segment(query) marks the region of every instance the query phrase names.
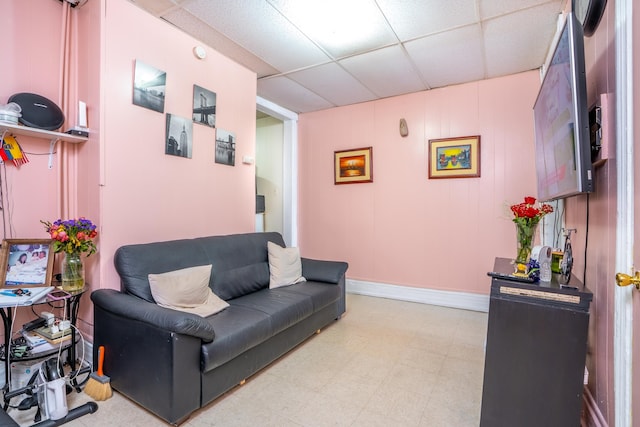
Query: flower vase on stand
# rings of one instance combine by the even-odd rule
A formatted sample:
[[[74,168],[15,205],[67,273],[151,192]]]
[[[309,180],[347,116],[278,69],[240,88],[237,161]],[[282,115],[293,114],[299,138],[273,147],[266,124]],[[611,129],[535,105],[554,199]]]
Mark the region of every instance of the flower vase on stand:
[[[538,224],[543,217],[547,214],[553,212],[553,208],[547,204],[538,204],[535,198],[531,197],[525,197],[523,202],[518,204],[512,205],[510,208],[514,216],[512,219],[516,226],[516,230],[517,252],[515,260],[515,264],[526,264],[529,262]]]
[[[74,252],[72,253],[65,253],[62,264],[61,279],[62,289],[68,292],[74,292],[82,290],[84,287],[84,267],[79,253]]]
[[[89,220],[83,217],[66,220],[58,219],[52,223],[48,221],[41,221],[53,241],[53,249],[55,253],[64,252],[61,269],[61,276],[62,288],[67,292],[83,290],[85,285],[84,272],[84,268],[81,256],[84,253],[87,257],[95,253],[97,249],[94,240],[98,234],[96,225]]]

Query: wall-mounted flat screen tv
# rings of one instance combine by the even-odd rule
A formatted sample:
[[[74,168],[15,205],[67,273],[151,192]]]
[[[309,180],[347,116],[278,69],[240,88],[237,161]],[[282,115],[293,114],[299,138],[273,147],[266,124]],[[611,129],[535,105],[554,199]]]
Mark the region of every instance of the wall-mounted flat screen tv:
[[[592,167],[590,153],[590,140],[584,52],[584,38],[581,26],[572,13],[569,13],[557,42],[534,106],[535,144],[535,152],[538,198],[543,202],[572,196],[593,191]]]

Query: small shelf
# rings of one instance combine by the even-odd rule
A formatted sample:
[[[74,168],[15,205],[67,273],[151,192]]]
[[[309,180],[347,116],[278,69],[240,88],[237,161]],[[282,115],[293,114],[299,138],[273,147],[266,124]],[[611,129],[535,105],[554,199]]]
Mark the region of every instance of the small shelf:
[[[42,350],[37,352],[33,352],[30,350],[26,351],[24,355],[20,357],[12,356],[10,358],[11,362],[31,361],[45,358],[52,355],[68,349],[71,347],[71,340],[67,340],[60,343],[51,345],[54,347],[46,350]],[[0,361],[4,362],[6,359],[6,353],[4,345],[0,345]],[[39,348],[37,346],[31,348],[36,350]],[[76,344],[80,341],[76,338]],[[62,347],[62,350],[59,348]]]
[[[19,135],[47,139],[50,141],[48,169],[52,169],[53,165],[53,156],[55,145],[58,141],[62,141],[75,144],[87,141],[88,137],[79,136],[70,134],[45,130],[24,126],[5,123],[0,123],[0,140],[3,140],[6,134]]]
[[[88,140],[88,138],[80,136],[34,128],[18,125],[14,125],[6,123],[0,123],[0,133],[8,132],[13,134],[48,139],[53,139],[73,143],[80,143]]]

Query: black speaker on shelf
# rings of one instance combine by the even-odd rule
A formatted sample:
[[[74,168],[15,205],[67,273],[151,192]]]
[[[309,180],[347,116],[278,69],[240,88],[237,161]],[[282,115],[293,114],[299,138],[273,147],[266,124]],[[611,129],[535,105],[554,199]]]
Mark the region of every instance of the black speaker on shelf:
[[[26,126],[46,130],[56,130],[62,126],[65,120],[62,110],[52,101],[40,95],[29,93],[18,93],[11,96],[8,102],[14,102],[20,106],[22,110],[22,115],[19,119],[19,122]]]

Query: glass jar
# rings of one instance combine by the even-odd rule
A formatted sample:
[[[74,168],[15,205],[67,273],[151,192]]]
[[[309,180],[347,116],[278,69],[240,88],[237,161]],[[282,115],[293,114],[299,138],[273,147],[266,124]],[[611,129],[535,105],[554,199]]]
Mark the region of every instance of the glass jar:
[[[61,278],[62,289],[66,291],[78,291],[84,289],[84,268],[80,254],[75,252],[73,253],[65,253],[65,255],[62,263]]]

